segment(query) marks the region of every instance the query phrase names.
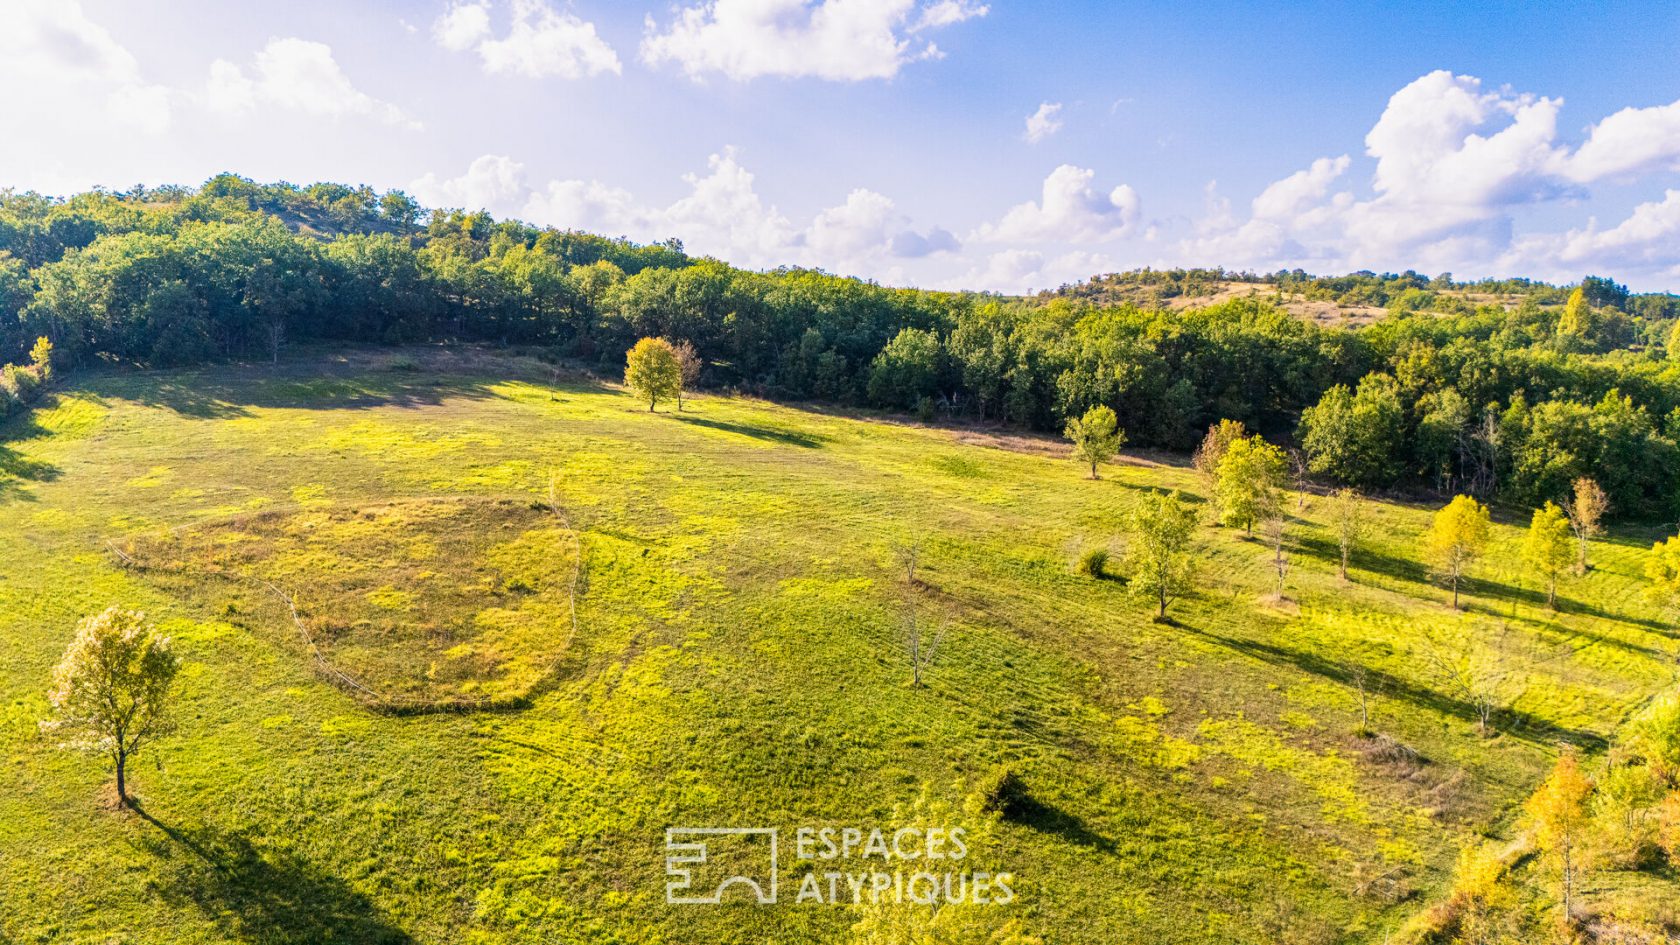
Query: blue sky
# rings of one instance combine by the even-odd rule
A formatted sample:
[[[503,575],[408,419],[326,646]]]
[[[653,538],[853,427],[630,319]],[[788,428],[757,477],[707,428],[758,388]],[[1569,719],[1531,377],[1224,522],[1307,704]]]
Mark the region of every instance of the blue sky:
[[[200,181],[219,170],[297,182],[325,179],[407,189],[425,201],[649,240],[677,236],[691,249],[747,266],[810,265],[898,284],[1024,291],[1138,265],[1405,269],[1573,280],[1588,272],[1612,275],[1640,289],[1680,289],[1680,7],[1669,4],[1032,4],[1002,0],[473,0],[256,3],[0,0],[0,122],[13,133],[0,154],[0,185],[58,193],[99,185]]]

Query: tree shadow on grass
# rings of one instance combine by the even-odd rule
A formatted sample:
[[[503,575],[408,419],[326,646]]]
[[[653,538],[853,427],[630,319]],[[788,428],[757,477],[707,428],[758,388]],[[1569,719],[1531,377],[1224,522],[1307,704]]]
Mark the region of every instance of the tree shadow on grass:
[[[0,443],[0,503],[15,498],[33,500],[34,496],[25,487],[27,483],[55,480],[60,474],[59,468],[43,461],[27,457]]]
[[[829,439],[825,436],[765,426],[756,426],[682,415],[673,415],[680,422],[716,430],[808,449],[820,448]]]
[[[1420,562],[1386,554],[1369,548],[1360,548],[1350,557],[1350,571],[1363,570],[1398,580],[1421,584],[1429,582],[1429,574],[1427,566]],[[1340,547],[1335,541],[1321,536],[1306,534],[1298,537],[1295,541],[1296,546],[1313,557],[1334,564],[1340,562]]]
[[[408,408],[440,405],[447,398],[489,399],[494,395],[481,384],[454,380],[430,380],[409,375],[370,375],[353,378],[326,376],[291,378],[261,378],[245,382],[217,376],[187,376],[178,381],[148,376],[145,383],[110,389],[110,395],[198,419],[227,419],[249,416],[252,408],[283,408],[307,410],[351,410],[390,406]]]
[[[1028,795],[1012,801],[1006,813],[1006,819],[1045,834],[1052,835],[1095,852],[1113,855],[1118,850],[1114,842],[1090,829],[1084,820],[1054,805]]]
[[[384,919],[370,900],[344,882],[278,846],[258,845],[248,833],[223,831],[211,826],[178,828],[165,824],[137,807],[137,814],[162,832],[141,842],[158,862],[156,885],[163,897],[173,905],[194,905],[230,940],[263,945],[411,945],[410,936]]]
[[[1358,675],[1363,667],[1368,690],[1473,724],[1478,720],[1477,708],[1466,701],[1379,670],[1332,660],[1314,653],[1254,640],[1237,639],[1178,623],[1178,628],[1233,651],[1279,666],[1289,666],[1351,688],[1358,687]],[[1562,727],[1534,714],[1506,707],[1495,714],[1493,725],[1499,733],[1537,744],[1552,744],[1561,739],[1588,751],[1602,750],[1609,745],[1604,736],[1590,731]]]

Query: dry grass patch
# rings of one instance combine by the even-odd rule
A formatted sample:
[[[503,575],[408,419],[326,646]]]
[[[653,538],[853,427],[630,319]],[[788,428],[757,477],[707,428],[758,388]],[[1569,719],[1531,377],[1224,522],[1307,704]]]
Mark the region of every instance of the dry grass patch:
[[[494,707],[520,703],[548,676],[569,646],[573,632],[573,597],[579,563],[577,538],[544,504],[500,499],[449,498],[346,507],[321,507],[259,513],[127,539],[117,550],[146,572],[195,585],[224,582],[230,613],[251,607],[281,610],[278,629],[311,653],[327,677],[382,709]]]

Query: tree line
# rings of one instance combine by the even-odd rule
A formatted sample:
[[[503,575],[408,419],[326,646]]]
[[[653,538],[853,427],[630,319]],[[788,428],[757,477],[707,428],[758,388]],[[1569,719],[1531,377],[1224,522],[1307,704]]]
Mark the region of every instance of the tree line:
[[[1229,418],[1278,443],[1297,444],[1314,475],[1363,488],[1419,486],[1532,505],[1563,500],[1570,483],[1586,474],[1600,479],[1616,517],[1666,518],[1680,512],[1680,334],[1675,296],[1634,294],[1603,277],[1561,288],[1522,280],[1472,284],[1408,274],[1313,277],[1294,272],[1247,278],[1293,292],[1376,293],[1389,303],[1389,315],[1364,326],[1331,326],[1293,316],[1263,296],[1174,312],[1062,293],[1031,298],[890,288],[803,268],[754,273],[686,254],[678,240],[647,244],[496,219],[484,212],[424,209],[404,194],[330,184],[261,184],[224,174],[199,187],[83,193],[63,200],[0,192],[0,361],[23,361],[36,338],[49,337],[64,368],[114,361],[159,367],[220,359],[277,358],[287,343],[468,341],[540,346],[616,373],[636,340],[654,336],[691,347],[700,365],[699,384],[788,400],[811,399],[1054,430],[1102,405],[1133,446],[1189,450],[1209,425]],[[1092,280],[1162,279],[1147,272]],[[1515,305],[1474,300],[1500,292]]]

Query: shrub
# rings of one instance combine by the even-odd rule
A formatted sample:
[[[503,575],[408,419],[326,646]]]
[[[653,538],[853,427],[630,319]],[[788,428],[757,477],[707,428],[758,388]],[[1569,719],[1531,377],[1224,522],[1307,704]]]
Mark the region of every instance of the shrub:
[[[982,777],[970,797],[970,806],[981,812],[997,813],[1005,817],[1019,811],[1029,798],[1025,782],[1007,765],[999,765]]]
[[[1107,549],[1098,547],[1085,550],[1079,557],[1074,568],[1078,574],[1094,578],[1101,578],[1105,576],[1106,567],[1110,554]]]

